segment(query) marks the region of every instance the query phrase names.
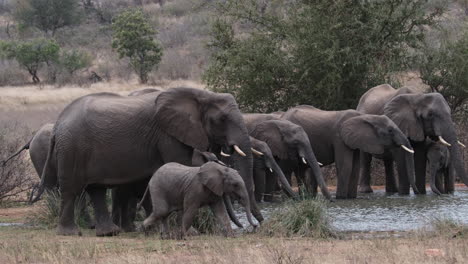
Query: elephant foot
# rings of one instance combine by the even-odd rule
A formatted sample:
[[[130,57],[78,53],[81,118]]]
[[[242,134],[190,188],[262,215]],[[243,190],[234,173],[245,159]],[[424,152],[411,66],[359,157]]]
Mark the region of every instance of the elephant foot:
[[[122,231],[125,232],[135,232],[136,230],[136,226],[132,223],[133,224],[123,225],[122,226]]]
[[[121,231],[119,227],[112,223],[108,225],[98,226],[96,228],[96,236],[114,236],[118,234]]]
[[[82,234],[81,232],[76,225],[70,226],[69,227],[65,226],[59,224],[56,231],[57,235],[70,236],[81,236]]]
[[[398,190],[393,188],[386,188],[386,193],[391,193],[389,194],[398,193]]]
[[[364,186],[359,186],[358,190],[360,194],[361,193],[373,193],[373,189],[368,185]]]

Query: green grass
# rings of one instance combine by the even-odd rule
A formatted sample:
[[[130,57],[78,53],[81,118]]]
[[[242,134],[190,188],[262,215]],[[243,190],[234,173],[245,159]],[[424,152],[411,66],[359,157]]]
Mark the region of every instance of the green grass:
[[[274,212],[271,216],[260,228],[259,233],[270,236],[294,236],[320,238],[326,238],[337,237],[336,233],[331,226],[324,199],[307,199],[298,202],[296,201],[288,201],[281,208]]]

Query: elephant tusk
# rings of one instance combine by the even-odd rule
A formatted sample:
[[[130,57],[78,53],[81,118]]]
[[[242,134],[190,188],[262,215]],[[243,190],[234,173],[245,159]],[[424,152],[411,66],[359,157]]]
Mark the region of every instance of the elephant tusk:
[[[457,142],[458,144],[464,148],[466,148],[466,144],[465,146],[462,142],[458,141]]]
[[[270,172],[273,173],[273,172],[272,168],[269,168]]]
[[[257,155],[259,156],[263,156],[264,154],[261,152],[253,148],[251,148],[252,152]]]
[[[307,164],[307,162],[304,157],[301,157],[303,163],[306,164]]]
[[[320,162],[317,162],[319,166],[323,166],[324,165]]]
[[[443,144],[449,147],[451,146],[451,144],[445,141],[442,136],[439,136],[439,141]]]
[[[230,155],[225,153],[221,150],[220,155],[226,157],[230,157]]]
[[[406,151],[410,153],[414,154],[414,150],[410,149],[407,147],[403,145],[400,146]]]
[[[233,146],[236,152],[240,155],[244,157],[247,155],[236,145]]]

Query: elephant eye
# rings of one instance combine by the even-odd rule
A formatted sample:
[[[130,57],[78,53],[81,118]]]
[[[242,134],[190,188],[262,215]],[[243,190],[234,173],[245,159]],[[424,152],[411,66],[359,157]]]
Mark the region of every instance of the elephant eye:
[[[389,128],[388,131],[388,133],[391,133],[389,134],[393,133],[393,129],[391,128]]]

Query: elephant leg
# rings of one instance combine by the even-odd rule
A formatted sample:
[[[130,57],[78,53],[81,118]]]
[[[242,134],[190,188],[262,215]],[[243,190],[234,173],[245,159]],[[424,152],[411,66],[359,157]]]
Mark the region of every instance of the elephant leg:
[[[277,182],[277,175],[268,171],[266,172],[265,173],[265,185],[264,198],[263,198],[265,202],[272,202],[273,200],[273,192],[275,191]]]
[[[109,214],[106,202],[106,188],[98,187],[88,187],[87,191],[91,198],[95,214],[96,220],[96,236],[111,236],[116,235],[120,232],[120,228],[112,222],[112,220]]]
[[[371,164],[372,159],[372,155],[361,151],[360,154],[360,170],[359,183],[359,187],[358,191],[361,193],[372,193],[373,191],[370,184]]]
[[[355,198],[354,192],[357,196],[357,185],[359,169],[359,151],[357,150],[354,151],[344,146],[338,149],[335,149],[335,163],[337,174],[337,184],[336,199],[342,199]],[[356,191],[351,189],[355,187]]]
[[[385,175],[386,182],[385,183],[385,187],[386,193],[394,193],[398,192],[398,190],[394,172],[393,161],[392,159],[384,159]]]
[[[398,155],[394,158],[397,166],[398,178],[398,193],[401,195],[409,195],[410,193],[410,183],[408,177],[407,170],[407,166],[405,162],[405,157],[400,155]],[[395,180],[393,180],[393,186],[396,187],[395,184]],[[388,183],[386,183],[386,188],[387,190]]]
[[[417,189],[418,187],[419,194],[426,194],[426,181],[425,183],[426,178],[425,176],[426,172],[427,156],[427,152],[426,147],[424,142],[413,142],[413,150],[415,151],[414,156],[415,167],[416,185]]]
[[[194,205],[193,204],[186,207],[185,206],[187,203],[188,202],[184,202],[184,208],[182,219],[182,235],[181,239],[183,239],[191,226],[196,215],[198,211],[199,207],[199,205],[198,204]]]
[[[113,223],[120,227],[121,227],[121,220],[122,216],[121,207],[121,203],[122,203],[119,197],[121,192],[121,191],[118,189],[122,187],[119,186],[114,188],[113,188],[111,192],[112,202],[112,210],[111,215]]]
[[[444,182],[445,184],[444,193],[451,194],[453,194],[455,190],[455,170],[452,168],[448,168],[444,169]]]
[[[78,228],[75,222],[75,216],[74,212],[75,206],[75,202],[77,194],[64,191],[61,191],[61,201],[60,208],[59,221],[57,229],[57,235],[81,235],[81,231]]]
[[[233,232],[231,226],[229,217],[228,217],[226,209],[223,200],[221,200],[217,202],[210,205],[210,207],[213,213],[216,217],[219,223],[223,228],[223,233],[225,237],[233,236]]]
[[[316,197],[318,192],[318,185],[316,180],[312,173],[311,169],[307,168],[298,168],[295,173],[295,174],[299,176],[297,177],[303,179],[305,188],[306,188],[307,193],[311,195],[312,197]]]
[[[264,192],[265,194],[266,182],[266,173],[264,169],[256,168],[254,170],[254,176],[255,194],[255,198],[257,202],[261,202],[263,197]]]
[[[79,199],[79,201],[78,206],[80,211],[80,215],[85,223],[89,229],[94,229],[95,227],[95,222],[92,218],[89,212],[88,207],[88,200],[90,199],[88,195],[81,195]]]
[[[131,190],[133,188],[132,185],[124,185],[116,187],[112,191],[112,219],[114,223],[118,226],[125,232],[135,232],[135,227],[133,223],[133,219],[135,218],[136,210],[136,203],[134,203],[133,208],[130,203],[133,196]]]

